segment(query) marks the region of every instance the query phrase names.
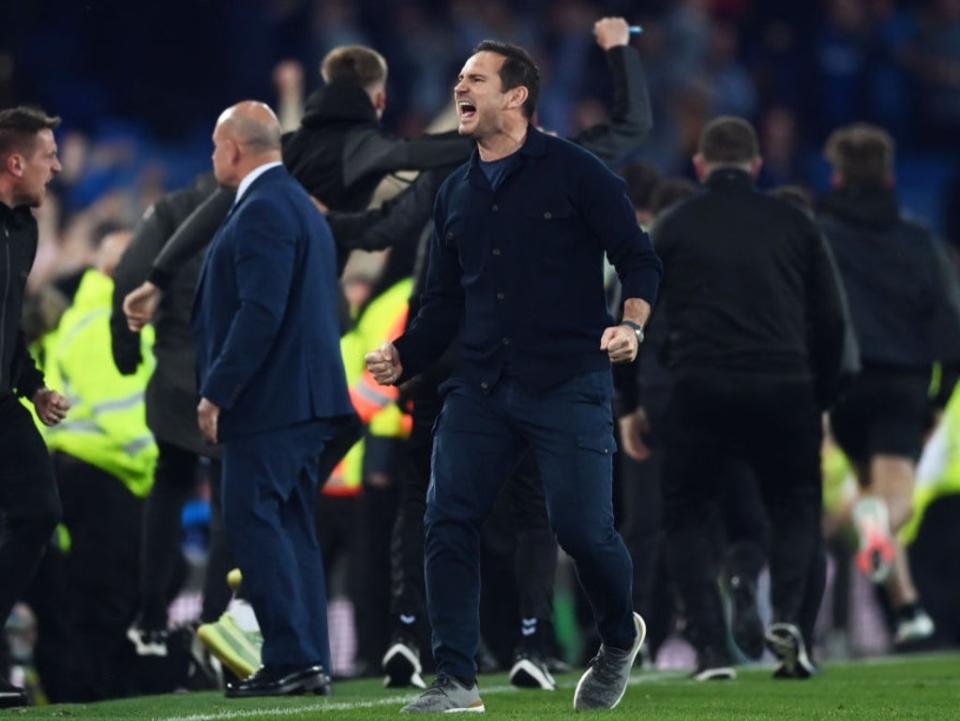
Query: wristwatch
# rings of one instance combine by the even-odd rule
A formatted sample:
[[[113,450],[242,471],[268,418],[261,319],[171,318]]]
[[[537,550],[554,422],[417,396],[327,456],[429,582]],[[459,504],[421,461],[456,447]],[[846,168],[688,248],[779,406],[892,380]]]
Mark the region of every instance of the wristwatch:
[[[643,327],[639,324],[635,322],[628,320],[623,320],[620,325],[627,326],[633,330],[638,340],[638,344],[642,344],[644,340],[644,334]]]

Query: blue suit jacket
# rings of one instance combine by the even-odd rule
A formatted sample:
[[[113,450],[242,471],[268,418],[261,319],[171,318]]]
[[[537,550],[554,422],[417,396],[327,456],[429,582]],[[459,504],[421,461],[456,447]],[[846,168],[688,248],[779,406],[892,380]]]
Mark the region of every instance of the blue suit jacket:
[[[220,406],[219,433],[221,442],[240,436],[284,427],[308,420],[352,413],[340,351],[337,314],[335,245],[329,227],[302,187],[280,166],[259,176],[229,213],[214,238],[205,259],[193,306],[192,327],[196,347],[200,395]]]

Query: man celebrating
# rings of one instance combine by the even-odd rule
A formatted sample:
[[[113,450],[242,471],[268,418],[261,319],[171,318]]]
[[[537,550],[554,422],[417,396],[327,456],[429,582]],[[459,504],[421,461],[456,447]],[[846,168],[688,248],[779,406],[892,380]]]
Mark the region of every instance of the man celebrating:
[[[44,378],[28,353],[20,327],[22,304],[26,282],[37,251],[38,227],[30,209],[41,205],[46,196],[46,186],[61,169],[53,132],[61,121],[33,108],[19,107],[0,112],[0,511],[4,526],[0,540],[0,626],[4,625],[17,598],[32,579],[51,535],[62,514],[50,457],[29,413],[23,407],[16,396],[30,398],[42,423],[52,426],[63,420],[70,405],[64,397],[44,386]],[[27,700],[24,692],[0,677],[0,707],[23,705]]]
[[[323,565],[313,523],[319,458],[339,417],[352,413],[340,354],[336,304],[335,250],[329,228],[305,191],[281,166],[279,121],[265,104],[249,101],[231,107],[220,116],[214,134],[213,166],[218,183],[236,191],[236,202],[212,242],[199,281],[192,322],[197,355],[201,401],[198,407],[199,427],[209,442],[222,444],[224,521],[230,546],[243,572],[245,592],[255,611],[263,633],[262,666],[251,678],[227,688],[227,696],[238,697],[328,692],[329,650]]]
[[[461,362],[442,390],[446,397],[434,438],[434,459],[426,513],[426,587],[439,678],[406,712],[482,710],[473,658],[478,644],[479,567],[478,532],[500,489],[528,447],[533,451],[543,477],[551,523],[560,543],[576,562],[579,575],[595,610],[603,645],[578,685],[574,701],[576,709],[614,708],[623,696],[634,659],[646,632],[642,618],[631,610],[631,560],[613,525],[611,460],[615,449],[612,430],[610,363],[634,360],[659,282],[660,266],[648,239],[638,227],[621,181],[593,156],[573,144],[540,133],[530,124],[539,90],[539,71],[525,50],[508,44],[485,40],[465,64],[454,89],[460,133],[474,138],[477,146],[469,162],[453,173],[438,193],[428,275],[421,310],[405,335],[367,356],[368,366],[381,384],[397,383],[422,371],[442,354],[460,330]],[[616,267],[624,286],[624,322],[613,326],[605,309],[602,269],[604,251]]]

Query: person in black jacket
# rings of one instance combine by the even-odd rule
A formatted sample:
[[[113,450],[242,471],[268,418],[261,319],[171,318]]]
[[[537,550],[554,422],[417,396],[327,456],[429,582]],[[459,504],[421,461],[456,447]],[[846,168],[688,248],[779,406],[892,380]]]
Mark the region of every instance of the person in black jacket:
[[[4,625],[16,601],[34,576],[53,531],[61,517],[62,511],[50,456],[29,412],[21,404],[20,397],[30,399],[41,422],[52,427],[65,418],[71,404],[61,394],[45,387],[44,378],[27,351],[20,325],[26,281],[37,251],[38,227],[30,208],[40,207],[46,196],[46,187],[61,169],[53,132],[61,121],[33,108],[17,107],[0,112],[0,514],[4,520],[0,544],[0,628]],[[0,674],[0,707],[25,705],[27,695]]]
[[[725,627],[712,559],[711,513],[716,500],[726,491],[724,470],[740,461],[755,471],[771,524],[772,624],[767,631],[768,644],[782,661],[776,675],[803,678],[814,672],[807,648],[823,590],[824,568],[820,534],[821,478],[820,469],[821,411],[831,402],[841,376],[846,324],[843,294],[828,248],[811,219],[793,205],[758,192],[752,183],[762,164],[753,127],[742,119],[721,116],[704,127],[694,165],[706,190],[675,207],[660,220],[655,230],[655,246],[665,265],[661,300],[669,322],[667,362],[673,384],[665,440],[665,527],[668,562],[684,605],[690,638],[698,653],[697,679],[735,677],[725,640]]]
[[[338,267],[341,272],[352,249],[382,249],[400,240],[414,242],[430,214],[434,193],[451,168],[468,157],[471,144],[453,134],[426,136],[412,140],[394,137],[381,128],[379,120],[385,107],[386,62],[377,51],[363,46],[346,46],[333,49],[324,59],[320,70],[325,84],[308,99],[301,128],[283,137],[283,160],[289,171],[326,210],[350,214],[328,219],[338,245]],[[223,188],[217,190],[183,226],[156,258],[148,280],[126,300],[126,308],[139,324],[150,319],[161,292],[177,269],[205,247],[233,204],[233,192]],[[365,213],[376,187],[388,174],[402,170],[428,170],[408,190],[379,210]]]
[[[863,369],[859,378],[833,410],[830,418],[835,438],[853,464],[862,493],[853,513],[860,539],[859,566],[873,581],[885,583],[898,619],[894,641],[899,646],[929,638],[934,632],[932,620],[920,606],[905,554],[895,534],[911,517],[916,463],[935,416],[942,410],[954,389],[960,357],[960,288],[944,248],[928,229],[900,212],[894,186],[894,143],[887,132],[875,126],[858,124],[834,130],[826,144],[826,154],[833,167],[833,189],[822,197],[818,211],[819,224],[831,244],[849,298],[852,321],[861,351]],[[939,387],[931,394],[934,365],[940,363]]]
[[[180,515],[184,503],[194,489],[201,469],[206,471],[212,494],[210,552],[205,574],[201,623],[215,621],[225,609],[231,595],[225,579],[232,564],[227,550],[219,505],[220,468],[219,449],[204,442],[195,421],[197,399],[195,356],[190,338],[190,315],[202,257],[198,256],[180,268],[163,297],[154,320],[156,338],[153,349],[158,364],[145,392],[147,422],[157,441],[159,452],[154,484],[143,508],[138,614],[127,635],[139,656],[167,656],[167,611],[180,557]],[[139,335],[129,330],[121,308],[124,296],[144,280],[154,259],[178,226],[215,190],[215,180],[207,173],[187,188],[167,194],[149,208],[134,231],[133,239],[115,271],[111,336],[114,361],[121,373],[133,374],[142,360]]]

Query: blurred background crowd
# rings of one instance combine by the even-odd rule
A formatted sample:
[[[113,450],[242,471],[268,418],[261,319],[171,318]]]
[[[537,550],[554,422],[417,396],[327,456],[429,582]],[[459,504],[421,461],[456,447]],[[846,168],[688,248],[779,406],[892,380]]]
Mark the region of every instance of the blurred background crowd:
[[[588,31],[596,16],[621,14],[645,28],[635,44],[644,59],[655,119],[654,133],[640,154],[667,174],[689,174],[689,159],[705,119],[725,113],[751,118],[758,127],[766,164],[761,183],[770,187],[791,181],[822,189],[829,178],[820,148],[830,128],[863,119],[887,127],[899,144],[900,191],[904,204],[942,232],[951,242],[960,243],[957,196],[960,191],[954,133],[960,120],[960,2],[953,0],[828,0],[810,3],[765,3],[754,0],[693,0],[629,2],[463,0],[395,2],[388,0],[269,0],[246,2],[172,0],[164,5],[42,0],[6,4],[0,30],[0,106],[30,101],[55,111],[66,120],[59,138],[64,169],[58,180],[57,201],[45,208],[44,250],[34,276],[38,282],[82,261],[84,241],[99,220],[135,221],[164,188],[180,188],[208,165],[210,123],[220,109],[242,97],[276,99],[278,92],[297,94],[317,86],[319,59],[336,44],[363,43],[377,48],[391,61],[385,126],[404,136],[417,133],[449,105],[451,82],[468,49],[485,37],[509,38],[531,49],[545,73],[539,123],[565,137],[596,123],[608,111],[611,88],[603,57]]]
[[[823,143],[832,128],[864,120],[885,127],[897,142],[897,189],[902,205],[960,251],[960,157],[956,135],[960,128],[960,0],[827,0],[782,4],[755,0],[668,0],[592,2],[585,0],[243,0],[169,0],[163,3],[36,1],[4,4],[0,25],[0,107],[32,102],[64,118],[57,135],[63,167],[40,211],[40,249],[29,283],[34,292],[53,282],[70,297],[84,269],[94,264],[101,241],[115,231],[130,229],[163,193],[186,186],[210,167],[210,131],[220,109],[243,98],[261,98],[277,108],[286,127],[297,127],[304,97],[319,84],[318,61],[334,46],[358,43],[376,47],[390,62],[385,128],[405,137],[419,134],[451,106],[451,84],[471,48],[484,37],[509,40],[530,48],[544,75],[538,123],[566,138],[604,121],[611,105],[611,77],[589,28],[602,15],[621,15],[644,29],[632,42],[641,55],[655,120],[652,134],[629,163],[644,162],[630,187],[636,201],[649,192],[652,175],[694,177],[690,162],[703,124],[721,113],[749,118],[756,126],[765,163],[758,184],[765,189],[797,184],[813,195],[829,187],[830,168],[823,156]],[[850,559],[841,555],[830,587],[840,600],[826,606],[824,623],[840,632],[822,637],[832,655],[857,655],[887,651],[893,639],[871,584],[849,571]],[[383,556],[380,567],[359,572],[383,576],[382,587],[363,589],[382,597],[383,621],[355,619],[357,583],[334,575],[332,612],[335,674],[376,672],[386,638],[387,561]],[[198,586],[207,536],[208,502],[201,487],[196,502],[185,507],[182,589],[170,611],[172,624],[190,621],[199,614]],[[559,655],[576,662],[584,641],[577,627],[572,575],[561,573],[556,607]],[[30,615],[23,607],[11,621],[12,656],[29,671]],[[367,533],[380,545],[384,534],[360,524],[344,550],[348,563],[370,557],[362,547]],[[376,282],[375,268],[362,264],[344,279],[362,297]],[[691,652],[665,642],[661,666],[688,664]],[[506,595],[486,606],[506,619],[514,615]],[[509,658],[509,642],[490,638],[494,657]],[[381,489],[390,481],[377,474],[363,480]],[[840,460],[831,473],[838,489],[845,470]]]

